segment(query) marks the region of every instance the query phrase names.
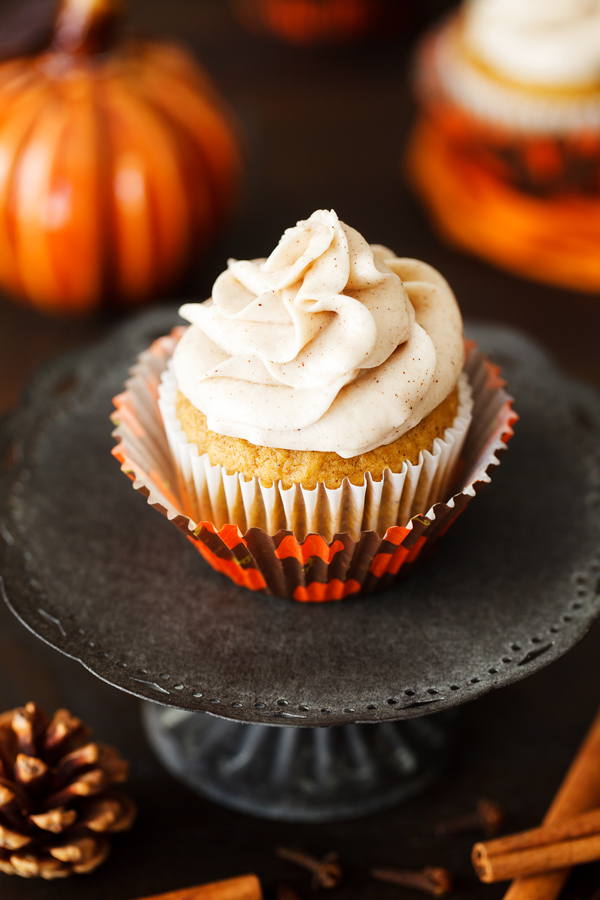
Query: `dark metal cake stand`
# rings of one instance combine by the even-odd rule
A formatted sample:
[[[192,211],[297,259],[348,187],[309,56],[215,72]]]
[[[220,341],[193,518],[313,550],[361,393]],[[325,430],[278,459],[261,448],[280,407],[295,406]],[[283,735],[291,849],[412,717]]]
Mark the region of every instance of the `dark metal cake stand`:
[[[391,803],[417,791],[438,772],[448,748],[453,706],[525,677],[563,654],[585,634],[600,610],[600,397],[594,392],[563,378],[533,343],[503,328],[471,327],[468,332],[504,371],[521,418],[511,445],[490,486],[470,506],[419,572],[382,594],[315,606],[247,592],[213,571],[175,527],[147,507],[111,458],[111,397],[120,391],[135,355],[176,323],[175,310],[162,308],[133,319],[99,347],[58,361],[36,378],[20,409],[2,429],[4,467],[0,532],[7,546],[2,589],[9,607],[31,631],[114,686],[152,702],[144,712],[149,738],[165,764],[194,788],[230,806],[273,818],[313,821],[355,816]]]

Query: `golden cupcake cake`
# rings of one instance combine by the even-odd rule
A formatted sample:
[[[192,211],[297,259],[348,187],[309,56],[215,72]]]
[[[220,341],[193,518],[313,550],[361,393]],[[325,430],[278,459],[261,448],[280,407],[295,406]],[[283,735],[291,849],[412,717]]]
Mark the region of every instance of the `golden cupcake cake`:
[[[467,362],[460,309],[446,280],[425,262],[399,257],[382,245],[370,244],[331,210],[320,210],[286,231],[269,257],[252,260],[230,260],[207,301],[182,305],[179,313],[190,324],[159,340],[141,356],[124,393],[115,399],[119,460],[152,504],[179,525],[211,564],[241,585],[303,600],[336,599],[382,586],[415,561],[431,538],[442,533],[475,493],[474,482],[483,479],[514,418],[495,369],[470,347]],[[484,413],[468,461],[460,456],[477,402]],[[459,468],[468,478],[453,494]]]
[[[417,58],[417,85],[422,110],[409,150],[410,176],[442,233],[457,245],[521,275],[562,286],[588,291],[600,291],[600,256],[597,251],[600,239],[600,0],[469,0],[448,21],[424,39]]]

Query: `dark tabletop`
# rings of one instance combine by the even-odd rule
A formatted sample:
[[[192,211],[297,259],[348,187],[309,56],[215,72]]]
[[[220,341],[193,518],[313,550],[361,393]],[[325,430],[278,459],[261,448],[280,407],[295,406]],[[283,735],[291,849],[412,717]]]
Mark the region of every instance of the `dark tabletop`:
[[[506,806],[511,830],[538,824],[600,701],[598,670],[600,627],[565,657],[525,681],[489,695],[463,708],[461,746],[445,777],[419,797],[395,809],[354,822],[328,825],[279,825],[228,812],[188,792],[163,770],[150,752],[141,729],[139,701],[112,688],[31,636],[2,605],[0,609],[0,710],[34,699],[49,709],[66,705],[89,722],[99,739],[117,745],[132,764],[131,790],[141,809],[135,830],[115,840],[112,857],[95,874],[47,884],[0,876],[1,900],[61,898],[126,900],[249,871],[257,872],[270,892],[280,880],[293,885],[304,898],[309,894],[305,875],[273,857],[277,844],[297,845],[318,854],[337,849],[346,872],[345,884],[336,892],[340,899],[409,897],[417,894],[368,881],[367,872],[372,865],[448,865],[457,875],[456,897],[503,897],[504,886],[480,886],[468,863],[472,836],[439,839],[433,833],[435,822],[472,808],[481,795],[497,799]],[[600,387],[600,296],[571,293],[522,281],[445,247],[431,231],[401,176],[401,154],[414,113],[407,76],[412,44],[406,37],[348,50],[304,51],[247,35],[236,25],[226,0],[129,0],[131,29],[169,33],[189,41],[211,71],[236,113],[246,137],[247,171],[246,191],[238,221],[216,248],[199,275],[196,294],[204,298],[228,255],[244,258],[267,255],[284,229],[318,208],[332,207],[371,241],[388,245],[401,255],[421,257],[440,269],[453,286],[465,316],[514,324],[538,340],[566,372]],[[0,299],[0,413],[14,406],[30,373],[47,358],[104,335],[116,322],[108,318],[70,322],[45,318]],[[600,863],[579,868],[564,897],[586,900],[600,884]]]

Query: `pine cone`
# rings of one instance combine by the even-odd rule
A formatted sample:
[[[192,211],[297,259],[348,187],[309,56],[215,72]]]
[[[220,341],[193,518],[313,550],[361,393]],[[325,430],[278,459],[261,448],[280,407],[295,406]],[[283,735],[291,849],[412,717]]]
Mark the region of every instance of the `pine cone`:
[[[59,878],[92,871],[107,857],[109,850],[109,834],[125,830],[132,826],[137,809],[130,797],[110,787],[127,779],[128,765],[113,747],[87,741],[92,731],[65,709],[57,710],[51,720],[35,703],[29,703],[24,707],[0,714],[0,872],[26,877]]]

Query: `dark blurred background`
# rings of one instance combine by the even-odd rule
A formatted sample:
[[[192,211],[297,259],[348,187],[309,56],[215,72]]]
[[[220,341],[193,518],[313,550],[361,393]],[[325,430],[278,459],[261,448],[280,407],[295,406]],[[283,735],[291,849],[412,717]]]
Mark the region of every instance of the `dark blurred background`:
[[[407,0],[418,14],[409,32],[377,35],[365,42],[343,47],[303,48],[243,30],[227,0],[127,0],[127,31],[184,40],[211,75],[236,115],[245,145],[246,175],[238,219],[214,248],[196,277],[192,295],[204,300],[229,256],[244,258],[268,255],[284,229],[319,208],[330,207],[371,242],[386,244],[399,255],[420,257],[439,269],[452,285],[465,317],[511,324],[538,340],[566,372],[600,387],[600,296],[563,291],[520,280],[453,250],[435,236],[403,176],[403,151],[415,113],[410,84],[411,57],[417,33],[452,5],[441,0]],[[134,763],[133,790],[142,810],[137,830],[117,843],[111,861],[94,876],[63,884],[32,883],[1,876],[0,895],[8,899],[78,898],[122,900],[255,869],[271,893],[278,880],[287,879],[303,892],[306,878],[274,860],[273,848],[282,841],[319,852],[339,849],[348,867],[346,884],[337,895],[343,898],[416,896],[367,881],[368,864],[449,865],[459,876],[456,897],[503,897],[504,886],[484,887],[476,882],[469,863],[470,836],[444,844],[432,838],[434,821],[470,809],[482,793],[507,799],[511,827],[529,827],[540,820],[597,704],[598,632],[545,672],[481,700],[464,711],[464,746],[450,776],[412,803],[358,822],[319,826],[280,826],[230,813],[188,792],[161,769],[147,747],[139,722],[139,701],[114,690],[29,635],[0,605],[0,708],[35,699],[50,707],[68,704],[89,720],[101,739],[117,744]],[[79,321],[48,317],[0,297],[0,414],[15,405],[29,376],[42,363],[65,349],[81,346],[106,334],[123,316],[105,314]],[[600,881],[597,864],[580,872],[568,891],[571,900],[587,900]],[[0,51],[18,38],[20,26],[0,27]],[[40,32],[51,5],[39,1],[37,18],[29,16],[29,25]],[[25,5],[2,1],[0,15]]]

